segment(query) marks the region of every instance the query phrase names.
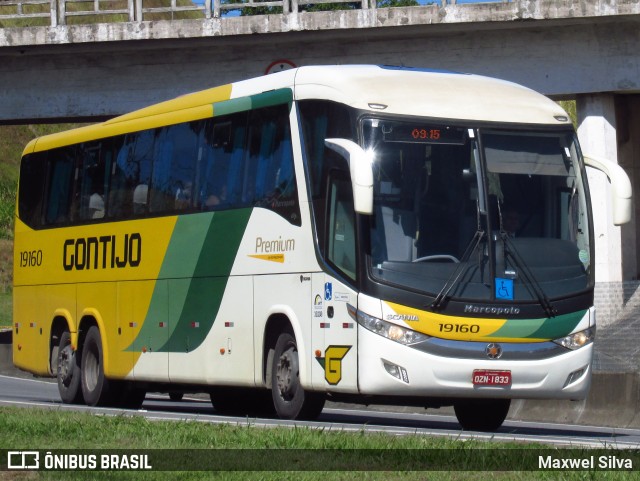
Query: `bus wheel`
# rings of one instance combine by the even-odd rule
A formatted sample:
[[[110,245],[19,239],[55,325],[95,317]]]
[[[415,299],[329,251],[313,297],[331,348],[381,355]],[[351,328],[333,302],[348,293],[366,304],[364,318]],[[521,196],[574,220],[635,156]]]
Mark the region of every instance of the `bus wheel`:
[[[80,368],[76,352],[72,349],[70,333],[66,330],[61,334],[57,357],[57,365],[56,369],[57,383],[60,396],[63,402],[69,404],[77,404],[82,402],[82,392],[80,386]]]
[[[315,419],[322,411],[325,401],[324,393],[305,392],[300,383],[298,353],[296,339],[289,332],[284,332],[279,337],[276,343],[271,374],[272,398],[277,415],[284,419]]]
[[[92,326],[87,333],[82,350],[81,375],[82,392],[84,397],[85,403],[90,406],[99,406],[109,405],[111,401],[109,385],[109,381],[104,377],[103,358],[103,353],[100,333],[97,326]]]
[[[467,399],[458,401],[454,405],[454,410],[458,421],[464,430],[485,431],[495,431],[502,425],[508,413],[511,399]]]

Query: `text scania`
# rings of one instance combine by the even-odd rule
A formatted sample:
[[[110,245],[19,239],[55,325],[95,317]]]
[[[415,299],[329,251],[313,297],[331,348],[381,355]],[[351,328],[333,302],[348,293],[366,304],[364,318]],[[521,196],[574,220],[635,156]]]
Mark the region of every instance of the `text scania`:
[[[136,232],[122,236],[110,235],[105,236],[70,239],[65,240],[63,247],[63,266],[66,271],[76,270],[107,269],[134,267],[138,267],[141,261],[142,245],[141,235]]]

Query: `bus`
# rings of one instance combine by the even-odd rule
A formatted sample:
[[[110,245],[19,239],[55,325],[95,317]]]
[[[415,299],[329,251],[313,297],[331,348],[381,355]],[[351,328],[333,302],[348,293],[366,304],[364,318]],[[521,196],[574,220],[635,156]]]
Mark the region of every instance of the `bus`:
[[[299,419],[316,419],[327,400],[353,403],[405,405],[433,408],[452,405],[462,429],[498,430],[513,399],[584,399],[589,391],[596,322],[594,307],[594,235],[585,165],[604,171],[610,179],[615,223],[629,221],[631,192],[627,175],[614,162],[583,156],[569,116],[554,101],[519,85],[481,76],[419,68],[356,65],[350,66],[306,66],[189,94],[96,124],[35,139],[26,146],[21,163],[15,222],[13,364],[36,375],[56,377],[62,402],[139,408],[147,392],[208,393],[216,411]]]

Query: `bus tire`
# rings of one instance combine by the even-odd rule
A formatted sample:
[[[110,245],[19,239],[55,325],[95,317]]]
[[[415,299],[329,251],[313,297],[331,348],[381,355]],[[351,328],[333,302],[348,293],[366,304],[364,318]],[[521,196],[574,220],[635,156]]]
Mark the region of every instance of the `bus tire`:
[[[273,402],[277,415],[283,419],[314,419],[318,417],[324,407],[325,399],[324,393],[320,393],[305,391],[300,383],[298,350],[295,337],[290,332],[282,332],[276,342],[271,373],[271,390]]]
[[[81,377],[82,392],[84,397],[85,403],[90,406],[103,406],[110,405],[112,400],[111,396],[109,380],[104,376],[103,351],[100,332],[97,326],[91,326],[88,331],[82,348]]]
[[[80,385],[81,373],[79,359],[72,347],[70,334],[68,331],[64,331],[61,336],[57,352],[56,369],[57,384],[60,396],[63,403],[70,404],[79,404],[83,402],[82,391]]]
[[[481,431],[489,432],[496,431],[503,423],[508,413],[511,401],[510,399],[464,399],[454,403],[454,410],[458,421],[464,430]]]

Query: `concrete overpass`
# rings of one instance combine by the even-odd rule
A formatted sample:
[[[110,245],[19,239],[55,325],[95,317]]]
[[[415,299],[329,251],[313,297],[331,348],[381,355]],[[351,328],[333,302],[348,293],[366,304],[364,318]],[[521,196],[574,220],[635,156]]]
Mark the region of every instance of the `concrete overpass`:
[[[225,15],[220,0],[206,0],[200,18],[169,21],[150,20],[153,9],[145,7],[143,0],[131,0],[122,13],[126,20],[94,24],[69,24],[81,18],[65,7],[65,0],[35,0],[51,6],[42,16],[30,19],[41,26],[0,28],[0,123],[41,122],[63,119],[87,119],[113,116],[184,93],[261,74],[276,60],[283,64],[375,63],[432,67],[484,74],[515,81],[556,98],[574,98],[577,103],[579,133],[584,151],[619,162],[631,177],[635,192],[640,192],[640,3],[635,0],[523,0],[477,4],[452,4],[397,8],[375,8],[375,0],[363,0],[361,9],[312,13],[302,11],[301,5],[319,0],[277,0],[269,4],[282,7],[283,14],[237,17]],[[621,228],[611,226],[607,196],[608,187],[605,177],[590,173],[596,218],[597,294],[601,327],[625,315],[624,309],[640,283],[640,260],[637,255],[638,221]],[[2,4],[17,4],[23,0],[6,0]],[[168,9],[178,14],[175,3]],[[91,1],[98,11],[101,2]]]

